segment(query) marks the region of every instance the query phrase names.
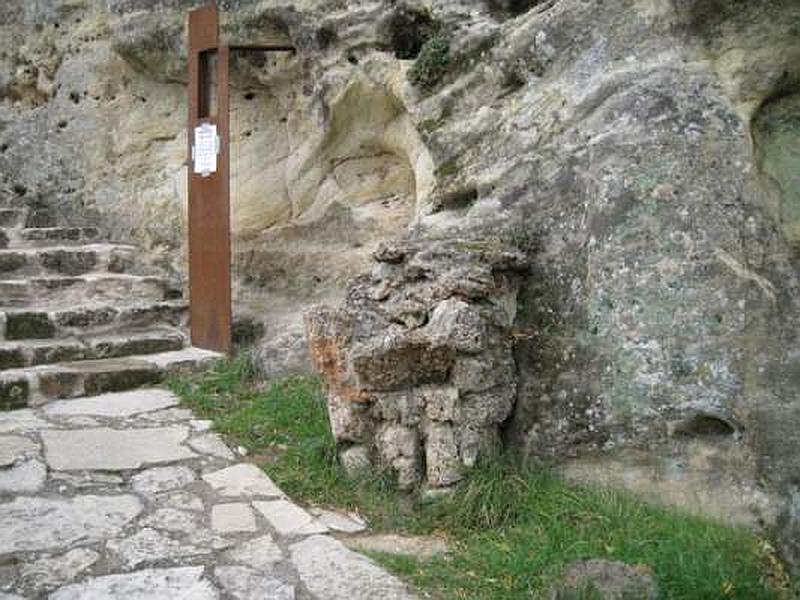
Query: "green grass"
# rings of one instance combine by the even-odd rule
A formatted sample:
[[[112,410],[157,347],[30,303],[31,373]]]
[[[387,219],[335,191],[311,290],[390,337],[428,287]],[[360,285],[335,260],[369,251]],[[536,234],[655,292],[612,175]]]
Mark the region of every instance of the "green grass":
[[[389,477],[380,473],[371,478],[355,481],[347,478],[338,464],[320,384],[316,379],[298,378],[267,384],[258,383],[246,357],[220,364],[203,376],[175,381],[171,385],[189,407],[215,422],[213,426],[233,443],[247,448],[250,454],[289,495],[300,501],[359,511],[375,530],[443,534],[451,541],[451,554],[425,562],[383,554],[374,558],[421,589],[431,598],[497,600],[546,597],[546,592],[566,565],[577,559],[603,558],[650,566],[666,599],[700,600],[722,598],[754,600],[790,597],[771,588],[765,581],[787,581],[769,546],[749,533],[680,512],[650,506],[622,493],[569,486],[541,469],[521,464],[518,460],[500,457],[479,465],[452,496],[434,503],[421,503],[417,497],[396,492]]]

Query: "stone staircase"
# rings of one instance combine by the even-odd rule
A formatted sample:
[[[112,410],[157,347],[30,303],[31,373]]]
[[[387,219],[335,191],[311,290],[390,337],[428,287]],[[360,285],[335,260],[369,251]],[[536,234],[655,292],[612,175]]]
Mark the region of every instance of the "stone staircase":
[[[158,382],[170,373],[205,365],[220,357],[217,353],[188,347],[184,330],[188,313],[186,304],[163,277],[138,272],[135,259],[137,249],[133,246],[107,242],[95,227],[59,227],[49,211],[22,205],[13,206],[0,203],[0,411],[38,405],[51,400],[118,391]]]

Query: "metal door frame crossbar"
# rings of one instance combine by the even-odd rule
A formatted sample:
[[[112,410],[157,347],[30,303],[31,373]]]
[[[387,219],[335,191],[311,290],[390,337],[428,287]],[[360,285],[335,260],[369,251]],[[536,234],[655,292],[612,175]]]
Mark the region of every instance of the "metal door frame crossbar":
[[[230,52],[297,52],[292,45],[229,45],[221,43],[219,32],[219,13],[215,3],[189,11],[188,17],[188,148],[190,159],[188,173],[188,235],[190,318],[191,342],[197,347],[229,353],[232,342],[231,253],[230,208]]]

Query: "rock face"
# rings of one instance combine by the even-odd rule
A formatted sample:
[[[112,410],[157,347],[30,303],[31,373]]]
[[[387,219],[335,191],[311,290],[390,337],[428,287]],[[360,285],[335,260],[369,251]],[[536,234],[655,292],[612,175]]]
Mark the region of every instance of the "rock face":
[[[434,487],[448,486],[461,479],[463,468],[473,465],[482,451],[500,446],[499,426],[511,415],[516,399],[516,378],[511,327],[515,319],[517,291],[526,266],[524,255],[496,240],[483,241],[453,240],[441,242],[382,245],[376,253],[373,271],[350,288],[344,307],[334,311],[323,307],[307,313],[307,326],[313,364],[329,384],[329,412],[334,435],[347,456],[359,448],[377,465],[391,467],[401,487],[410,488],[422,482]]]
[[[414,332],[434,324],[434,303],[408,309],[397,324],[375,323],[377,308],[354,314],[354,296],[374,285],[360,277],[345,295],[351,276],[371,270],[370,255],[381,240],[406,237],[421,249],[449,240],[514,240],[528,250],[532,268],[508,294],[518,308],[507,334],[490,335],[482,352],[514,357],[505,400],[484,394],[491,429],[502,423],[507,442],[543,458],[593,460],[582,478],[607,480],[634,451],[647,455],[631,487],[689,481],[699,494],[673,494],[684,507],[724,515],[731,511],[713,498],[741,498],[736,522],[764,523],[782,536],[785,555],[799,561],[800,470],[798,182],[800,66],[797,1],[729,2],[718,0],[608,0],[347,2],[231,2],[224,31],[237,41],[290,40],[300,48],[296,57],[237,60],[234,78],[234,210],[237,312],[266,323],[259,349],[267,373],[309,366],[300,314],[313,303],[344,303],[342,311],[314,312],[308,321],[317,362],[326,333],[356,338],[334,340],[327,351],[352,372],[329,372],[332,412],[352,429],[338,432],[348,464],[356,466],[378,458],[379,448],[394,448],[384,458],[410,476],[446,483],[465,456],[450,421],[425,414],[418,425],[405,425],[399,409],[434,388],[443,410],[464,402],[458,378],[483,376],[478,367],[444,372],[471,352],[416,342]],[[101,223],[120,237],[144,243],[150,260],[182,272],[185,138],[183,109],[182,0],[123,0],[95,3],[7,1],[0,10],[0,167],[2,186],[32,208],[53,207],[73,226]],[[456,294],[436,318],[486,308]],[[357,351],[376,347],[380,361]],[[418,284],[405,280],[397,298]]]
[[[623,600],[627,599],[656,600],[660,593],[649,568],[645,566],[633,566],[620,562],[604,560],[586,560],[573,563],[567,566],[562,576],[562,581],[551,591],[550,600],[573,600],[578,598],[593,597],[604,600]]]

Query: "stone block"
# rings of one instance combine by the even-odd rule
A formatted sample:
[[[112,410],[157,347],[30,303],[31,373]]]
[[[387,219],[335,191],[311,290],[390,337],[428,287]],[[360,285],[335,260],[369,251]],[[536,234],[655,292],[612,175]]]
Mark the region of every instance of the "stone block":
[[[89,579],[83,582],[60,588],[50,596],[51,600],[85,600],[89,598],[140,598],[145,599],[189,597],[193,600],[218,600],[219,595],[211,583],[203,577],[204,568],[199,566],[162,569],[147,569],[128,574],[117,574]]]
[[[369,559],[346,548],[341,542],[326,536],[315,535],[295,544],[290,547],[291,559],[303,583],[315,597],[331,600],[411,600],[415,597],[400,580],[384,571]]]
[[[391,391],[410,386],[441,383],[445,382],[448,378],[455,359],[455,352],[451,347],[434,345],[423,339],[416,339],[410,336],[390,335],[353,348],[349,356],[352,367],[360,386],[369,391]]]
[[[482,352],[487,346],[487,325],[479,312],[468,303],[456,298],[450,298],[439,303],[432,312],[428,323],[425,328],[425,334],[435,340],[441,345],[451,346],[460,352],[471,353]]]
[[[40,263],[44,269],[56,273],[71,276],[76,276],[85,274],[90,272],[96,268],[98,263],[98,255],[97,251],[91,250],[86,251],[82,250],[43,250],[39,256]]]
[[[214,531],[222,533],[253,532],[257,530],[255,515],[250,505],[246,503],[227,503],[214,505],[211,511],[211,526]]]
[[[416,391],[421,400],[425,408],[425,413],[430,420],[437,421],[446,421],[453,422],[457,420],[459,415],[459,391],[457,387],[451,386],[423,386]]]
[[[294,587],[280,580],[249,568],[238,566],[223,566],[215,568],[214,573],[221,586],[233,600],[295,600],[295,595]]]
[[[435,487],[445,487],[460,481],[463,477],[463,470],[459,455],[455,432],[451,425],[438,423],[432,423],[426,430],[425,452],[426,456],[426,475],[428,484]]]
[[[314,517],[302,508],[286,500],[277,500],[266,502],[254,502],[253,506],[261,513],[278,533],[283,536],[302,535],[308,535],[327,532],[327,527],[314,521]]]
[[[284,495],[281,491],[264,472],[254,464],[239,464],[217,471],[203,475],[203,480],[213,487],[218,494],[230,497],[280,497]]]
[[[188,428],[180,426],[123,430],[104,428],[62,430],[49,430],[42,432],[46,460],[50,468],[56,470],[90,470],[113,471],[142,468],[142,466],[173,462],[198,456],[183,445],[188,435]]]
[[[0,556],[16,552],[29,552],[65,548],[77,542],[86,543],[108,539],[119,534],[123,528],[139,515],[143,508],[141,501],[133,495],[99,496],[84,495],[71,499],[54,499],[30,497],[19,497],[8,503],[0,503]]]
[[[195,473],[189,468],[185,466],[169,466],[167,467],[154,467],[138,473],[132,477],[132,486],[135,491],[140,494],[152,496],[164,492],[181,488],[186,486],[196,479]]]

